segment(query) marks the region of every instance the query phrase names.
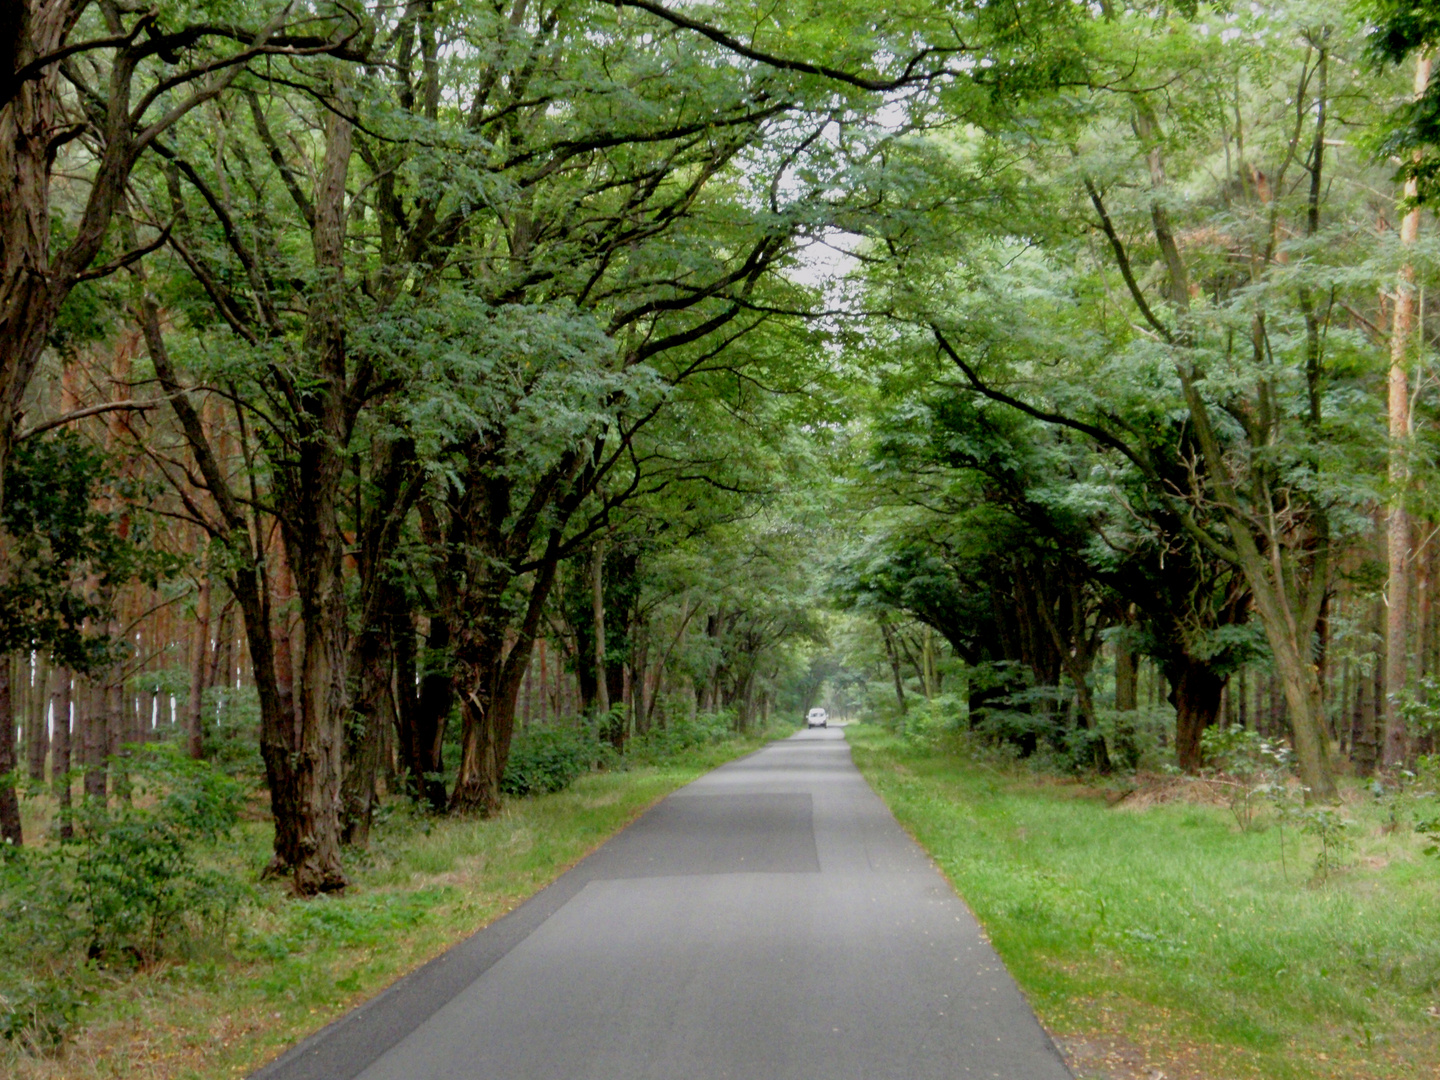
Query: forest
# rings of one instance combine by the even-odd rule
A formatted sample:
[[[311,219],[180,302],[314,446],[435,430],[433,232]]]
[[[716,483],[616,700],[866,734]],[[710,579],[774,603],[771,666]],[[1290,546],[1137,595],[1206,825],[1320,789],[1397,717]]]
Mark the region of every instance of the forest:
[[[943,731],[1009,766],[1129,792],[1146,777],[1225,774],[1258,799],[1285,787],[1318,835],[1356,793],[1410,792],[1416,836],[1440,839],[1440,568],[1440,314],[1426,293],[1439,278],[1440,10],[1418,0],[908,1],[886,4],[640,0],[16,0],[0,17],[0,733],[0,1027],[10,1054],[55,1055],[104,981],[219,948],[243,908],[307,911],[301,899],[342,895],[412,839],[453,822],[501,820],[535,792],[751,746],[815,706],[922,738]]]

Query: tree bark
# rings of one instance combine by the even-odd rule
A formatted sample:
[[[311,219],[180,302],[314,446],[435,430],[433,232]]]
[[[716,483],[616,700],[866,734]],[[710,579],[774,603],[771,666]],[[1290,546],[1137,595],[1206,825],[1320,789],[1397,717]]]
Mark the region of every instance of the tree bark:
[[[451,632],[449,621],[439,616],[431,616],[427,644],[425,669],[420,679],[407,732],[402,732],[401,750],[415,797],[425,799],[433,813],[444,813],[447,799],[443,778],[443,741],[454,699],[454,685],[450,654]],[[411,639],[410,654],[413,658],[414,627],[410,626],[407,612],[403,626],[397,624],[393,634],[396,639],[407,633]],[[411,671],[407,684],[414,684],[413,662],[399,669]],[[397,658],[406,653],[396,644]]]
[[[49,737],[47,719],[47,712],[49,701],[49,666],[44,655],[37,653],[34,658],[26,714],[26,745],[28,774],[31,780],[43,782],[45,775],[45,765],[49,750]]]
[[[1136,711],[1138,702],[1137,663],[1137,656],[1132,650],[1117,646],[1115,658],[1115,707],[1117,711],[1124,712]]]
[[[52,699],[52,747],[51,782],[57,801],[60,839],[65,840],[73,838],[73,827],[71,785],[71,725],[72,675],[68,669],[57,667],[55,675],[55,688]]]
[[[1201,736],[1206,728],[1214,724],[1219,713],[1222,692],[1226,681],[1205,662],[1186,657],[1166,665],[1165,674],[1171,686],[1170,700],[1176,711],[1176,732],[1175,749],[1178,768],[1193,775],[1202,768]]]
[[[1409,653],[1408,628],[1412,538],[1406,499],[1409,477],[1408,450],[1410,439],[1410,414],[1408,370],[1411,339],[1414,332],[1416,295],[1414,267],[1407,262],[1400,268],[1392,325],[1388,396],[1389,457],[1388,476],[1391,489],[1387,525],[1387,548],[1388,564],[1383,763],[1386,768],[1403,767],[1409,750],[1401,699],[1407,684]],[[1421,212],[1417,206],[1407,212],[1401,224],[1400,241],[1403,248],[1413,248],[1418,235]],[[1414,87],[1416,100],[1424,96],[1429,83],[1432,59],[1423,52],[1417,60]],[[1418,195],[1417,181],[1412,178],[1404,186],[1407,199]]]
[[[4,725],[0,733],[0,842],[21,846],[23,842],[17,787],[19,776],[16,755],[16,740],[17,728],[12,691],[12,656],[0,656],[0,724]]]
[[[211,584],[208,575],[201,578],[197,595],[195,621],[192,634],[190,662],[190,685],[187,709],[187,744],[189,756],[195,760],[203,759],[204,709],[205,678],[210,647],[210,608]]]
[[[607,674],[605,631],[604,576],[604,540],[598,537],[593,547],[591,561],[592,611],[594,634],[594,664],[596,676],[596,708],[601,717],[609,713],[610,706],[609,682]]]
[[[507,656],[503,651],[505,634],[499,604],[492,605],[477,622],[456,635],[455,654],[457,687],[462,711],[461,758],[449,808],[455,812],[475,812],[488,817],[501,808],[500,781],[508,758],[518,694],[554,580],[558,562],[558,538],[553,532],[532,581],[525,616]]]
[[[899,710],[902,716],[907,715],[907,704],[905,696],[900,660],[894,643],[894,632],[886,620],[881,619],[880,626],[884,645],[891,673]]]

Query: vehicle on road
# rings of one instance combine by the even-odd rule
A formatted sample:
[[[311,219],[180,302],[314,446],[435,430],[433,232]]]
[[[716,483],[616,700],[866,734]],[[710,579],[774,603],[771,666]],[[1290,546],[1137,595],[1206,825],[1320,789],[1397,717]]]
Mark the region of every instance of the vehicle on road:
[[[828,718],[827,711],[823,708],[817,707],[809,710],[806,720],[808,729],[818,727],[827,728]]]

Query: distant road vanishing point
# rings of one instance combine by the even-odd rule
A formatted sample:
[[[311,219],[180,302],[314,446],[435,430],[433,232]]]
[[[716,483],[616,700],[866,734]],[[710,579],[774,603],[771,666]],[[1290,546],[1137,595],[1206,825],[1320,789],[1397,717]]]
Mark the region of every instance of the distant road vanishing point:
[[[1026,1080],[1068,1080],[1072,1076],[968,910],[861,777],[839,730],[806,731],[716,770],[666,799],[533,899],[255,1073],[255,1080]]]

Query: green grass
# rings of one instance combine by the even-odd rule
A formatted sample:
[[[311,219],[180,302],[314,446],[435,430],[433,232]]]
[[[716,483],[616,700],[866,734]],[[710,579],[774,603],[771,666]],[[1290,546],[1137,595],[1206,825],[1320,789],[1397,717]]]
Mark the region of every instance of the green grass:
[[[1259,831],[1241,832],[1225,806],[1182,801],[1150,803],[1142,796],[1111,806],[1102,789],[978,762],[953,738],[917,744],[866,725],[846,729],[856,762],[905,827],[932,856],[974,911],[1044,1022],[1056,1034],[1120,1039],[1138,1046],[1168,1076],[1308,1078],[1440,1077],[1440,861],[1425,857],[1409,829],[1385,830],[1383,809],[1355,791],[1344,808],[1355,840],[1340,869],[1321,881],[1314,872],[1318,842],[1268,818]]]
[[[369,851],[351,856],[351,885],[342,897],[303,902],[288,899],[280,885],[259,888],[223,941],[193,942],[186,955],[146,973],[92,973],[94,995],[78,1032],[58,1059],[31,1058],[0,1044],[0,1074],[18,1080],[77,1080],[104,1077],[193,1080],[245,1075],[298,1040],[373,995],[389,983],[521,903],[663,796],[726,761],[760,747],[766,737],[756,736],[688,750],[679,755],[618,771],[587,775],[560,793],[511,801],[494,819],[431,819],[398,813],[378,825]],[[251,881],[270,852],[268,824],[247,822],[231,844],[213,854]]]

